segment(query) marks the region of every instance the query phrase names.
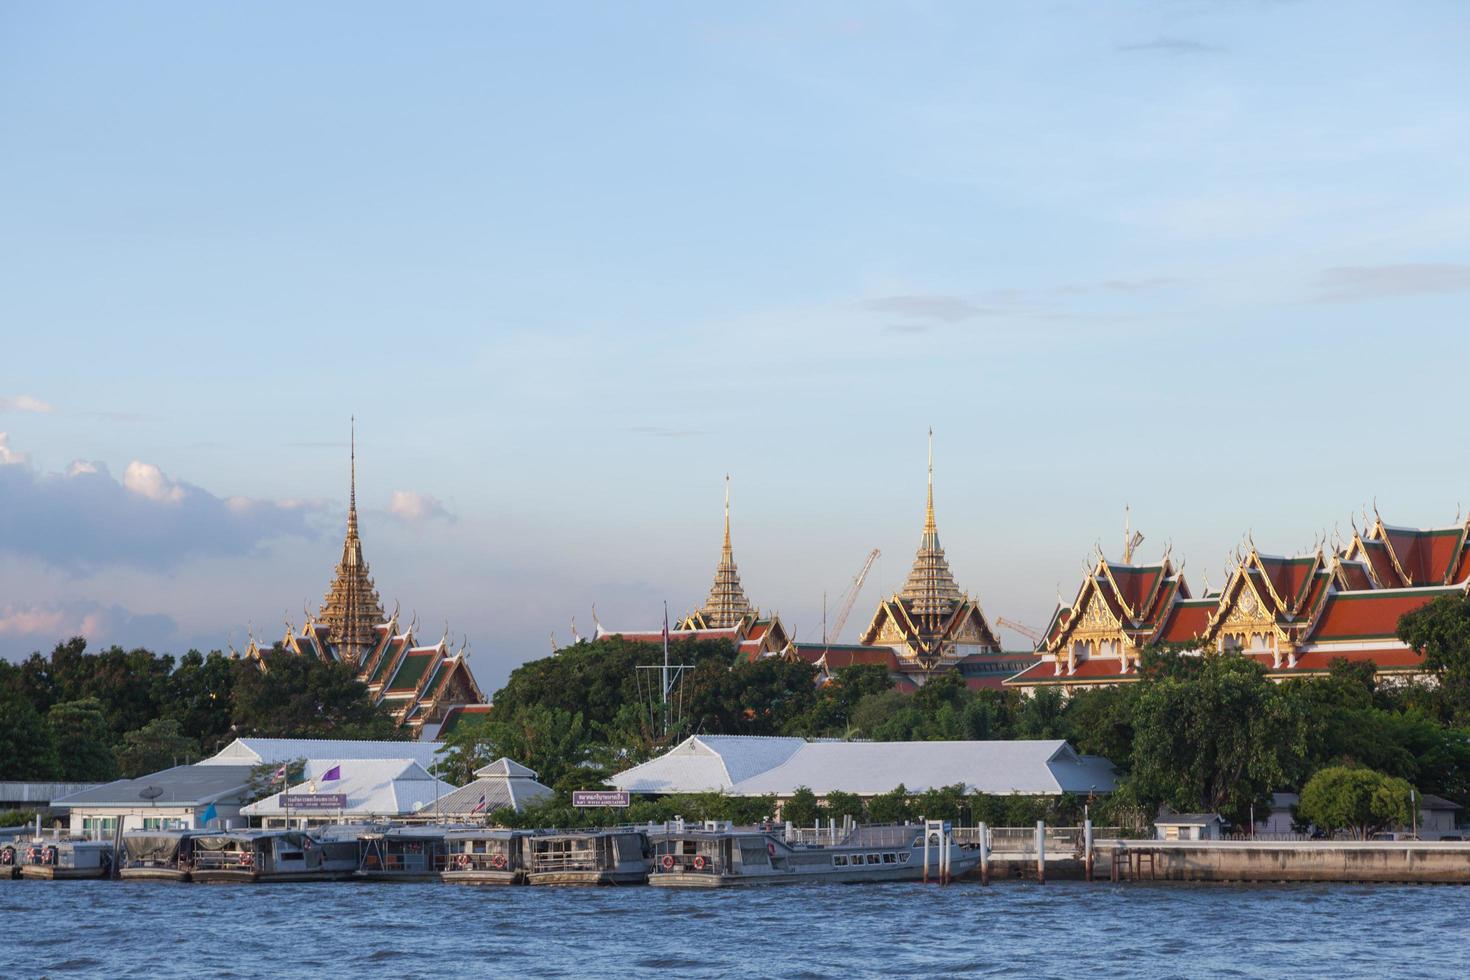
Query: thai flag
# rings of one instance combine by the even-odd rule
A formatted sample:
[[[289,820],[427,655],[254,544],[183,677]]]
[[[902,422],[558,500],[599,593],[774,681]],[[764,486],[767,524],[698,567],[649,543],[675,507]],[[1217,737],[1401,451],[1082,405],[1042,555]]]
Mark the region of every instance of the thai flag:
[[[340,765],[335,765],[324,773],[321,778],[322,782],[340,780],[341,776],[340,771]]]
[[[469,813],[474,814],[480,812],[486,805],[486,796],[482,793],[477,804],[472,809]]]
[[[287,766],[283,763],[273,774],[271,778],[272,782],[277,781],[284,781],[287,773]]]

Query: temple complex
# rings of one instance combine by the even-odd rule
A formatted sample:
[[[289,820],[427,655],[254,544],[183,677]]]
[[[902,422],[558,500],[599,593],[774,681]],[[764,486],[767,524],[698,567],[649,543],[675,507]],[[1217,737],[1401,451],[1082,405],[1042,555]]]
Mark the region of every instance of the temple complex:
[[[1273,679],[1324,674],[1335,659],[1369,663],[1386,676],[1412,677],[1421,673],[1422,656],[1396,638],[1399,618],[1442,595],[1465,595],[1470,588],[1470,523],[1423,530],[1386,525],[1376,516],[1343,547],[1290,556],[1263,554],[1252,541],[1235,558],[1222,589],[1195,597],[1167,554],[1156,564],[1132,564],[1130,554],[1118,563],[1099,555],[1070,605],[1059,603],[1037,648],[1042,661],[1008,680],[1006,685],[1027,689],[1052,685],[1066,689],[1136,681],[1143,649],[1153,645],[1211,649],[1250,657],[1262,664]]]
[[[1001,645],[977,601],[961,591],[954,578],[939,540],[934,505],[932,429],[929,450],[927,495],[922,534],[912,568],[901,591],[881,601],[859,642],[862,647],[887,648],[894,653],[899,673],[919,683],[930,673],[960,668],[969,658],[1000,655]]]
[[[759,610],[752,607],[743,590],[733,556],[730,523],[730,479],[727,473],[725,480],[724,531],[723,543],[712,586],[704,605],[681,619],[677,628],[682,631],[719,630],[733,629],[748,620],[753,621],[759,618]]]
[[[288,622],[279,646],[288,652],[352,666],[376,703],[390,711],[399,724],[421,734],[435,732],[448,717],[462,715],[466,709],[487,710],[486,700],[469,667],[467,641],[451,652],[448,628],[436,644],[420,644],[415,637],[416,621],[403,628],[397,610],[385,616],[363,552],[355,503],[355,426],[351,449],[349,507],[342,554],[320,608],[314,616],[308,609],[305,622],[299,631]],[[270,648],[262,646],[251,636],[244,656],[258,661]]]

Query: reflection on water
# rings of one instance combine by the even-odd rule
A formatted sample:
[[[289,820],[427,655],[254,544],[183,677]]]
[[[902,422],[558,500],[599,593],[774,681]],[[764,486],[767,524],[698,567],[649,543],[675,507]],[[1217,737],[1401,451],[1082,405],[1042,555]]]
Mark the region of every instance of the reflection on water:
[[[394,977],[592,975],[688,977],[761,976],[824,978],[969,975],[1011,977],[1331,976],[1336,980],[1401,976],[1462,978],[1469,975],[1470,889],[1436,886],[1053,884],[796,886],[703,892],[650,889],[557,889],[339,883],[225,886],[146,883],[0,881],[0,976],[133,977]]]

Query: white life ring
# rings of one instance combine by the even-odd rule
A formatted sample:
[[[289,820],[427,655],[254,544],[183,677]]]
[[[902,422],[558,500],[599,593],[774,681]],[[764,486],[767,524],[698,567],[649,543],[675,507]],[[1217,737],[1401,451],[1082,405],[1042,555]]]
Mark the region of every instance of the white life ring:
[[[666,871],[669,871],[673,869],[675,865],[675,858],[670,854],[665,854],[661,859],[660,863],[662,868]]]

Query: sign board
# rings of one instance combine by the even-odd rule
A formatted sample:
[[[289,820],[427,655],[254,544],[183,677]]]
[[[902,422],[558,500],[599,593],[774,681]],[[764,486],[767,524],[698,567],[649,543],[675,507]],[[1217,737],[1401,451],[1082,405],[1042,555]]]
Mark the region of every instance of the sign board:
[[[581,808],[598,807],[606,807],[627,808],[630,803],[630,795],[628,791],[573,791],[573,806]]]
[[[348,802],[345,794],[318,794],[281,794],[281,804],[284,809],[293,810],[344,810]]]

